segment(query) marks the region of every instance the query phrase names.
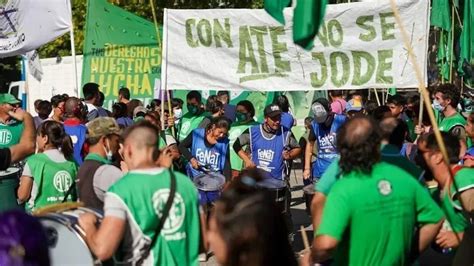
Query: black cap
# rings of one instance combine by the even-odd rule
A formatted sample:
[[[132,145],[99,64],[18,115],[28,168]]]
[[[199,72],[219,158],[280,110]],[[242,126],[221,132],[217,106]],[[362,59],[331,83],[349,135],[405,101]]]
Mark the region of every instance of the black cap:
[[[278,115],[281,115],[282,112],[279,106],[275,104],[269,104],[264,110],[264,116],[267,117],[274,117]]]

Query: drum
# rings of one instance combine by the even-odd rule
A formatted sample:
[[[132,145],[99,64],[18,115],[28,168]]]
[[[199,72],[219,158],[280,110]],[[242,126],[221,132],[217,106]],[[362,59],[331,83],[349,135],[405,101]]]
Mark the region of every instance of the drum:
[[[314,188],[314,184],[310,184],[303,187],[303,197],[305,201],[307,215],[311,215],[311,206],[312,200],[314,196],[315,192]]]
[[[79,208],[53,213],[48,213],[38,217],[46,232],[51,262],[51,266],[62,265],[101,265],[101,263],[93,254],[89,249],[83,237],[84,233],[78,223],[78,219],[81,214],[89,212],[95,214],[101,222],[103,215],[97,211],[91,208],[79,207]]]
[[[202,174],[194,178],[194,185],[198,188],[199,192],[199,201],[201,205],[211,204],[219,199],[222,189],[225,183],[225,177],[218,173],[209,173],[205,174]]]
[[[287,190],[287,185],[285,181],[272,178],[265,178],[256,184],[258,188],[259,188],[268,192],[272,197],[276,203],[278,207],[283,213],[288,211],[287,210],[287,200],[288,200],[286,196]]]
[[[7,210],[16,209],[22,207],[18,204],[17,197],[17,190],[19,185],[20,169],[16,167],[11,167],[3,171],[0,171],[0,213]]]

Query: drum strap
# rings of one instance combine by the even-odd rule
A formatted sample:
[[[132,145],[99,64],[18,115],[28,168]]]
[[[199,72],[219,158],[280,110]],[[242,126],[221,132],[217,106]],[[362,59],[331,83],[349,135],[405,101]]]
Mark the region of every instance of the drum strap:
[[[170,176],[170,193],[163,211],[162,216],[155,230],[155,233],[152,239],[150,244],[136,265],[143,265],[144,259],[147,258],[152,248],[155,244],[168,215],[175,196],[176,190],[176,179],[175,175],[173,171],[169,170]]]
[[[71,186],[70,186],[65,195],[61,203],[65,203],[67,200],[67,199],[71,194],[76,187],[76,183],[74,182],[72,182]]]

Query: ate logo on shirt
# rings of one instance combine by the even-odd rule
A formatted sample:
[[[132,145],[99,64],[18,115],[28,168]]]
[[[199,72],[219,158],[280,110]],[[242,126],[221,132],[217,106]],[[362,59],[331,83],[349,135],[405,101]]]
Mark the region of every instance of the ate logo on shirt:
[[[275,152],[271,150],[263,149],[259,149],[257,150],[258,158],[259,160],[266,161],[270,162],[273,161],[274,156]]]
[[[162,229],[162,233],[167,234],[172,234],[179,230],[184,222],[185,216],[185,204],[183,199],[181,195],[176,191],[173,201],[173,203],[169,211],[168,217],[167,217]],[[154,210],[157,215],[159,219],[163,216],[163,212],[170,193],[170,189],[160,189],[154,193],[152,198]]]
[[[187,121],[183,123],[181,128],[181,132],[186,133],[187,133],[190,128],[191,122],[189,121]]]
[[[0,132],[0,144],[5,145],[9,144],[10,143],[12,139],[12,135],[10,131],[5,129],[1,129]]]
[[[56,173],[53,179],[53,184],[56,190],[60,192],[66,192],[70,187],[72,183],[72,178],[70,174],[66,171],[60,171]]]
[[[211,165],[215,167],[217,167],[220,154],[212,150],[204,150],[200,148],[198,148],[196,152],[196,159],[200,162]]]

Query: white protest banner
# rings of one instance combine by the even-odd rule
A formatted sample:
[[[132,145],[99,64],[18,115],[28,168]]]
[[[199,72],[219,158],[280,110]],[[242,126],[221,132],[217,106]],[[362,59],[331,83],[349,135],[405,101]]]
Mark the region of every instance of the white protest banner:
[[[69,0],[0,0],[0,58],[13,56],[23,54],[34,50],[68,32],[72,24],[71,19],[71,9]]]
[[[247,90],[270,91],[300,91],[334,89],[385,88],[395,87],[408,88],[418,86],[414,71],[390,6],[390,0],[332,5],[328,6],[324,24],[315,40],[315,47],[310,51],[305,51],[292,43],[292,9],[285,10],[287,25],[282,26],[263,10],[240,9],[190,10],[165,10],[164,25],[164,40],[162,74],[163,87],[173,90]],[[398,7],[416,54],[418,63],[426,69],[427,43],[429,24],[428,8],[429,4],[427,0],[398,0]]]

